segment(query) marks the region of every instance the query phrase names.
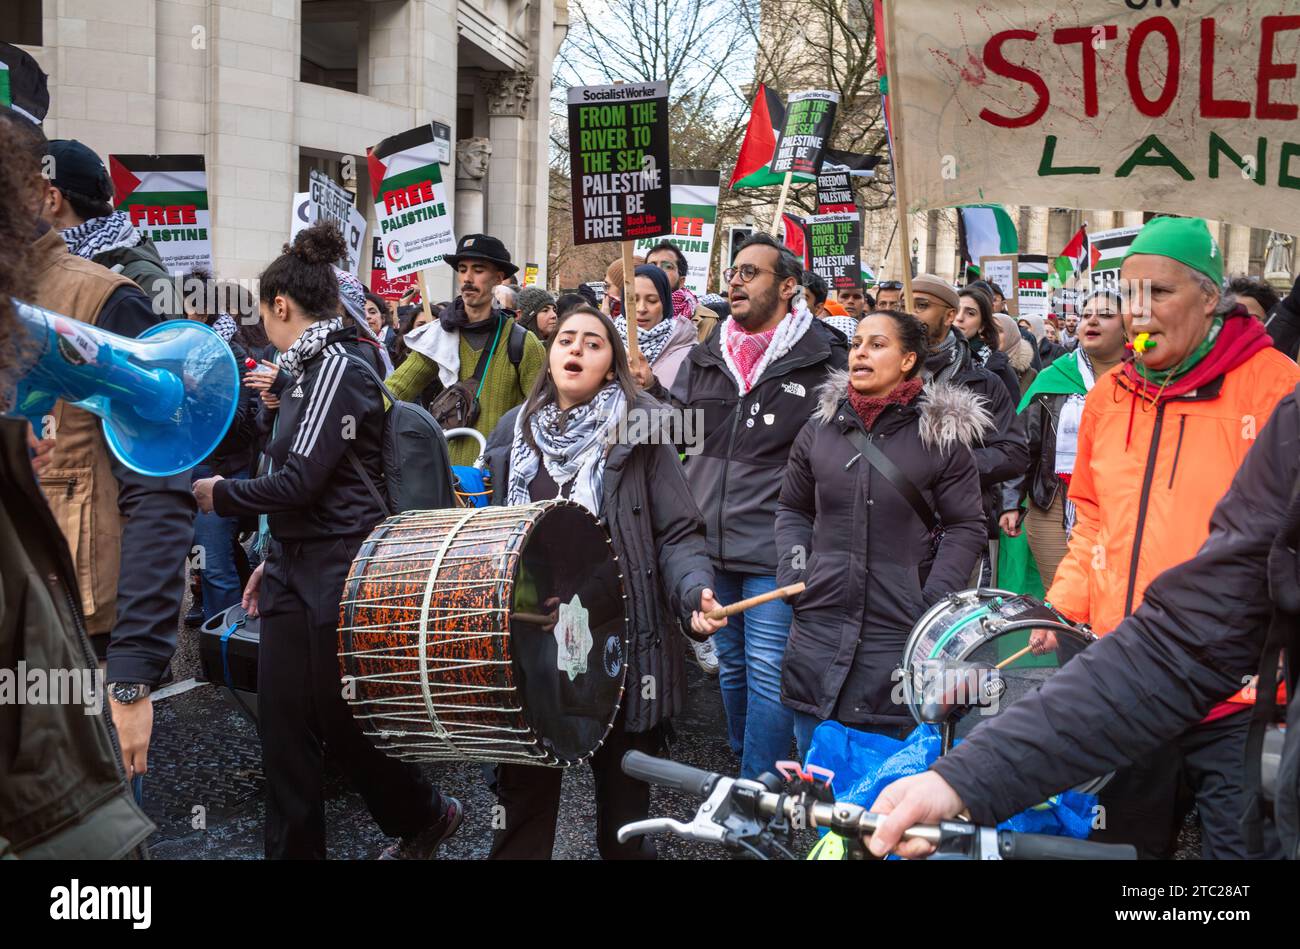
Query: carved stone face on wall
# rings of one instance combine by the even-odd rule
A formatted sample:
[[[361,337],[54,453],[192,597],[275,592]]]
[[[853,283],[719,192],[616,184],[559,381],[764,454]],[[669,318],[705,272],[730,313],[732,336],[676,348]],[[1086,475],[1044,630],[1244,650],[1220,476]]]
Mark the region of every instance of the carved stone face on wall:
[[[486,176],[492,152],[491,141],[485,137],[471,137],[459,141],[456,146],[457,178],[478,180]]]

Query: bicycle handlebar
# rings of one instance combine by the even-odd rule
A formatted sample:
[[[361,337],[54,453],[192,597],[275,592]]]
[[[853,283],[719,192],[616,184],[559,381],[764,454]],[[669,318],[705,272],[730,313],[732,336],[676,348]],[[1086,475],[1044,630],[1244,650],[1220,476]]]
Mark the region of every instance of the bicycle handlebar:
[[[793,796],[772,793],[757,782],[731,779],[684,764],[630,750],[623,758],[622,767],[626,774],[651,784],[658,784],[691,794],[702,800],[710,796],[721,781],[726,780],[742,787],[755,798],[756,812],[765,817],[776,816],[779,807],[785,820],[793,820],[798,813],[810,828],[826,828],[841,836],[857,839],[871,837],[882,817],[856,804],[813,802],[810,807]],[[1004,831],[997,831],[997,849],[1003,859],[1136,860],[1136,850],[1130,845],[1107,844],[1058,836]],[[915,825],[902,833],[905,839],[923,839],[935,846],[946,840],[971,837],[973,831],[986,830],[967,823],[945,822],[939,825]],[[687,825],[672,824],[675,831]]]

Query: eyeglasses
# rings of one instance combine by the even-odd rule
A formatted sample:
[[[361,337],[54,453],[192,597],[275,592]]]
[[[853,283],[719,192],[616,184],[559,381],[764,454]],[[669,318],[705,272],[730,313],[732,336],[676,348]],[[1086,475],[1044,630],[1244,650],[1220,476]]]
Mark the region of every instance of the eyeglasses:
[[[664,261],[658,263],[657,266],[664,270],[676,271],[678,268],[675,262]]]
[[[919,313],[928,310],[934,305],[931,301],[922,298],[914,299],[913,307],[915,311]]]
[[[746,264],[739,267],[732,267],[727,269],[723,272],[723,276],[725,283],[730,284],[734,279],[738,274],[742,283],[747,283],[752,282],[759,273],[769,273],[775,275],[776,271],[759,268],[752,265]]]
[[[876,288],[878,291],[883,290],[899,290],[903,289],[903,285],[901,282],[893,281],[882,281],[877,284]]]

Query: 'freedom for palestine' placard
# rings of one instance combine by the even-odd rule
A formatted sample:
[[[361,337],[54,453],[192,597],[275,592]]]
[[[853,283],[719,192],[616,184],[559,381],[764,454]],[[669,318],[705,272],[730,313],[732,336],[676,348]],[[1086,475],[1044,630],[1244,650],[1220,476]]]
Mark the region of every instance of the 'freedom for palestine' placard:
[[[781,174],[792,172],[801,175],[815,175],[820,170],[823,154],[833,128],[839,93],[833,91],[813,90],[790,95],[784,123],[770,166],[771,172]]]
[[[861,260],[861,234],[860,219],[858,213],[836,213],[813,216],[807,219],[811,249],[812,269],[825,279],[830,289],[837,290],[861,287],[863,283]]]
[[[662,236],[671,230],[671,196],[669,171],[668,82],[572,87],[568,94],[568,109],[574,236],[575,245]]]

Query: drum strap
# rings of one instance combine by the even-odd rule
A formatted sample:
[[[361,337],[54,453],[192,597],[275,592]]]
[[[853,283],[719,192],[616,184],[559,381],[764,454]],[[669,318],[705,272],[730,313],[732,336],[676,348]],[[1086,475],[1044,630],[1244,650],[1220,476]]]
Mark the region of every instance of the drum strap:
[[[851,427],[846,434],[847,438],[860,453],[861,457],[889,481],[910,505],[928,531],[933,533],[938,523],[936,515],[913,483],[873,442],[866,434],[856,427]]]

